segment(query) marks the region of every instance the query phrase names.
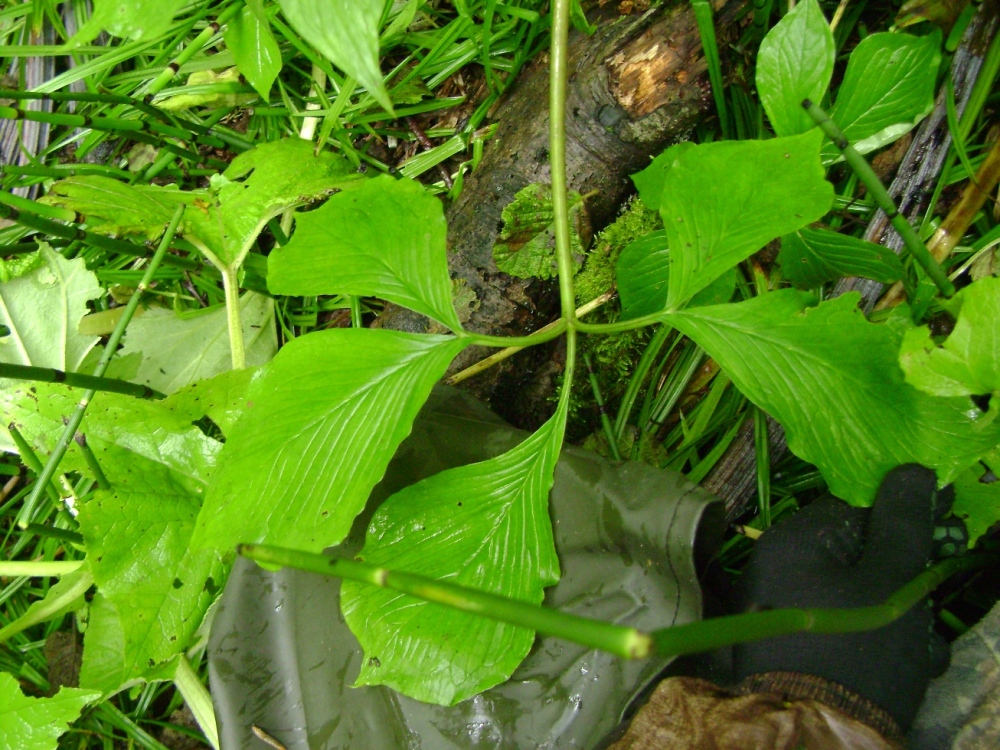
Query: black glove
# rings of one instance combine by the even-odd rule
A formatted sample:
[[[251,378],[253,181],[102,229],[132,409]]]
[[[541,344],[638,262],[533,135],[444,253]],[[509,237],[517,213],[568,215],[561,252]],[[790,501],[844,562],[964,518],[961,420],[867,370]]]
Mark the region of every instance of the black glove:
[[[872,509],[855,508],[834,497],[821,498],[767,532],[758,540],[740,583],[744,610],[792,607],[856,607],[882,603],[890,595],[925,569],[932,555],[935,518],[951,507],[952,488],[937,491],[935,473],[918,465],[904,465],[886,474]],[[733,650],[736,678],[743,679],[764,673],[787,672],[814,676],[841,685],[889,713],[904,733],[912,722],[932,675],[931,638],[931,612],[924,601],[890,625],[877,630],[843,635],[799,634],[744,644]]]

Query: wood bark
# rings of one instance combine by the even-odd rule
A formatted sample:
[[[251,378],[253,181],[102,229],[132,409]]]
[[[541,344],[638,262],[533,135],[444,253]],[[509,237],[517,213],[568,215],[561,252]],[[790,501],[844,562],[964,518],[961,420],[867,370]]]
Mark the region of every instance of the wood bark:
[[[569,188],[583,194],[596,193],[587,203],[592,226],[599,228],[610,221],[633,188],[628,175],[639,170],[668,145],[686,138],[696,123],[714,109],[698,30],[690,4],[684,1],[671,7],[659,7],[639,16],[615,16],[608,7],[598,19],[598,31],[590,37],[575,31],[570,37],[567,109],[567,167]],[[559,304],[556,283],[513,278],[496,270],[491,251],[502,227],[501,211],[525,185],[550,182],[548,158],[548,63],[544,55],[527,68],[493,112],[499,126],[477,170],[470,175],[458,200],[447,210],[450,268],[453,278],[464,280],[477,298],[467,329],[495,335],[524,335],[559,317]],[[462,384],[518,428],[535,429],[552,413],[555,379],[562,369],[559,343],[530,349]],[[377,323],[384,328],[422,332],[431,330],[427,319],[391,305]],[[453,373],[489,355],[492,350],[471,346],[452,364]],[[718,13],[717,24],[723,39],[742,0],[733,0]]]

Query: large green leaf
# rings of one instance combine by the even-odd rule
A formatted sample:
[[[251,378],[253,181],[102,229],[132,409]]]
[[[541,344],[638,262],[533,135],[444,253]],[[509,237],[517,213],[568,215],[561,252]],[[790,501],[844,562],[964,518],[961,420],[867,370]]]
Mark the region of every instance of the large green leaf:
[[[266,102],[269,95],[270,89],[282,66],[282,60],[280,50],[271,30],[269,20],[263,6],[262,0],[248,0],[246,6],[228,23],[224,38],[227,46],[233,53],[236,65],[240,72]]]
[[[397,447],[410,431],[412,420],[453,357],[466,346],[467,340],[440,336],[424,336],[370,329],[335,329],[311,333],[284,346],[249,387],[246,411],[229,435],[192,540],[193,546],[229,550],[241,542],[268,542],[317,552],[343,539]]]
[[[227,310],[221,307],[181,318],[173,310],[154,308],[133,319],[129,326],[121,356],[140,352],[142,361],[134,380],[165,394],[170,394],[192,383],[209,378],[231,369],[232,363],[227,322]],[[240,310],[246,349],[246,361],[248,366],[258,366],[270,361],[278,350],[273,298],[247,291],[240,299]]]
[[[177,482],[195,494],[203,494],[221,445],[205,435],[187,420],[155,401],[136,399],[119,394],[99,392],[88,407],[81,429],[111,482],[127,481],[136,470],[136,461],[125,458],[116,448],[169,469]],[[64,418],[74,411],[82,392],[59,384],[33,383],[8,383],[0,392],[0,415],[6,440],[6,426],[13,422],[37,451],[48,455],[64,428]],[[78,470],[88,475],[90,470],[73,442],[60,467],[64,470]]]
[[[686,141],[673,145],[653,159],[649,166],[630,177],[635,185],[641,200],[646,207],[654,211],[659,211],[664,181],[667,174],[680,156],[696,144]]]
[[[502,212],[503,227],[493,247],[493,258],[499,270],[515,277],[547,279],[557,277],[558,271],[555,249],[555,225],[550,186],[533,183],[520,190]],[[574,260],[574,270],[579,268],[591,237],[590,222],[583,197],[575,191],[568,191],[569,241]]]
[[[392,112],[392,106],[384,85],[379,62],[379,27],[384,3],[368,0],[279,0],[282,11],[294,29],[337,66],[360,83],[387,110]]]
[[[171,473],[159,464],[133,458],[134,470],[124,481],[117,481],[111,491],[100,491],[80,508],[78,517],[94,578],[103,596],[118,615],[122,633],[121,672],[100,683],[87,685],[111,693],[123,684],[140,677],[186,648],[221,586],[223,570],[220,556],[213,550],[189,551],[189,544],[201,500],[175,481]]]
[[[785,277],[799,288],[810,289],[842,277],[859,276],[890,284],[902,277],[903,270],[899,257],[888,248],[860,239],[828,230],[805,228],[782,237],[778,259]]]
[[[973,546],[982,535],[986,533],[1000,521],[1000,481],[982,482],[987,472],[980,464],[963,471],[955,480],[955,500],[952,507],[953,514],[964,520],[969,534],[969,547]]]
[[[83,567],[61,577],[57,582],[50,586],[44,597],[33,602],[22,615],[0,629],[0,644],[18,633],[32,626],[55,618],[76,610],[86,605],[84,597],[93,584],[93,577],[86,563]]]
[[[47,367],[76,372],[89,351],[98,342],[98,337],[82,335],[77,331],[81,318],[88,313],[87,301],[98,298],[103,293],[94,274],[87,270],[84,259],[66,260],[43,243],[36,257],[33,270],[0,284],[0,324],[9,329],[9,334],[0,339],[0,362]]]
[[[21,691],[17,679],[9,673],[0,672],[0,747],[21,750],[55,750],[59,738],[68,728],[69,723],[77,719],[84,707],[101,698],[100,692],[63,687],[52,698],[34,698],[25,696]]]
[[[93,231],[112,235],[137,234],[153,241],[161,235],[179,203],[189,205],[179,230],[184,237],[199,247],[217,267],[238,267],[267,221],[289,208],[322,198],[363,179],[346,158],[328,151],[314,156],[312,143],[299,138],[287,138],[261,145],[236,157],[224,173],[213,177],[211,190],[180,191],[173,187],[130,185],[108,177],[86,176],[68,178],[55,184],[44,202],[76,211],[86,216]]]
[[[246,394],[251,380],[259,374],[259,368],[245,368],[238,370],[229,370],[207,380],[199,381],[177,391],[161,402],[163,407],[173,412],[181,419],[194,422],[207,416],[218,426],[224,435],[228,436],[232,428],[242,415],[246,405]]]
[[[814,298],[808,293],[783,289],[737,304],[699,308],[669,315],[666,319],[708,351],[747,397],[776,418],[785,427],[789,448],[798,456],[819,466],[832,492],[855,505],[870,505],[883,475],[893,467],[914,461],[936,469],[942,484],[950,481],[1000,441],[1000,427],[983,424],[983,417],[963,398],[948,399],[929,396],[907,385],[897,363],[900,335],[893,327],[869,323],[857,307],[857,294],[848,294],[806,310]]]
[[[669,284],[670,258],[665,231],[656,231],[631,243],[622,250],[616,266],[616,282],[622,307],[622,319],[630,319],[660,312],[665,308]],[[734,268],[724,273],[693,297],[688,306],[696,306],[725,303],[731,299],[736,284],[736,272]]]
[[[453,305],[447,262],[446,224],[440,200],[426,192],[420,184],[411,180],[380,176],[350,191],[335,195],[317,210],[303,214],[298,218],[296,231],[288,245],[268,256],[268,288],[272,293],[290,295],[349,294],[381,297],[426,315],[457,331],[461,327]]]
[[[312,143],[299,138],[286,138],[263,144],[236,157],[224,173],[212,179],[213,203],[199,211],[189,211],[185,216],[185,234],[192,232],[203,240],[207,256],[218,266],[238,267],[268,220],[290,208],[322,198],[363,179],[345,157],[326,151],[314,156]]]
[[[756,83],[762,104],[777,136],[789,136],[805,132],[815,127],[815,123],[801,106],[804,99],[821,101],[830,83],[835,59],[835,45],[832,33],[817,0],[802,0],[773,27],[761,44],[757,60]]]
[[[819,155],[822,134],[815,130],[801,135],[762,141],[722,142],[695,146],[682,153],[665,177],[660,209],[671,250],[671,267],[667,308],[676,310],[707,285],[777,237],[798,229],[822,217],[832,206],[833,188],[825,179]]]
[[[70,177],[54,183],[49,192],[40,202],[72,210],[86,217],[89,229],[98,233],[112,235],[137,235],[151,241],[159,239],[172,217],[179,203],[191,204],[207,195],[204,191],[182,192],[174,186],[130,185],[114,178],[97,175],[84,175]]]
[[[201,107],[212,109],[241,107],[257,101],[259,94],[242,92],[242,81],[239,69],[235,66],[217,71],[211,69],[194,71],[188,76],[184,85],[176,88],[156,101],[156,105],[161,109],[173,112],[179,112]]]
[[[85,44],[94,39],[103,29],[114,36],[128,37],[134,40],[150,40],[166,32],[174,16],[185,4],[184,0],[95,0],[93,11],[89,20],[70,41],[72,45]]]
[[[933,109],[938,67],[940,63],[941,35],[936,32],[922,37],[896,33],[879,33],[870,35],[861,41],[852,53],[831,116],[857,150],[866,153],[894,141],[909,131]],[[826,143],[823,154],[824,162],[839,159],[839,152],[832,143]]]
[[[372,519],[360,558],[366,563],[419,574],[537,604],[542,602],[545,587],[557,584],[560,574],[548,511],[548,497],[564,431],[568,400],[563,398],[555,415],[535,433],[509,452],[483,462],[444,471],[396,493],[381,506]],[[494,621],[386,589],[378,589],[355,582],[344,582],[341,591],[342,612],[366,653],[356,685],[384,684],[418,700],[450,706],[505,681],[527,654],[534,640],[534,631]]]
[[[957,297],[962,306],[955,327],[942,346],[935,346],[927,326],[907,330],[900,353],[900,364],[905,374],[906,381],[919,390],[938,396],[962,396],[995,394],[1000,393],[1000,296],[1000,278],[986,276],[962,290]]]

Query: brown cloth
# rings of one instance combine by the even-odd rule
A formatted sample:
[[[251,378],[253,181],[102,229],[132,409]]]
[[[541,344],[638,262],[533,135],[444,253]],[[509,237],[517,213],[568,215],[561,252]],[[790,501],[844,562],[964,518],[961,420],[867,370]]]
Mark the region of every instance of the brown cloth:
[[[885,737],[870,726],[827,704],[811,698],[791,700],[773,693],[752,692],[767,684],[788,684],[792,676],[786,672],[751,678],[756,683],[742,685],[739,690],[726,690],[707,681],[689,677],[672,677],[661,682],[646,705],[639,711],[626,733],[610,750],[901,750],[902,744]],[[828,683],[827,687],[843,697],[846,691]],[[880,709],[868,704],[864,710],[879,713]],[[851,701],[866,703],[862,698],[851,695]],[[892,726],[889,735],[898,734],[898,729]]]

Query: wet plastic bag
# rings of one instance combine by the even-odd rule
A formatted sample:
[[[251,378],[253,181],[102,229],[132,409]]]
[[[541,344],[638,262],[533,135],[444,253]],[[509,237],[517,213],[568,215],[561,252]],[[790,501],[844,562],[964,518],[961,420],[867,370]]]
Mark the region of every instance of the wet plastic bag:
[[[553,638],[541,637],[509,681],[453,707],[423,704],[383,687],[351,688],[364,655],[340,613],[338,580],[287,569],[270,573],[243,559],[237,561],[214,619],[209,648],[211,685],[223,750],[251,750],[268,746],[252,732],[255,726],[291,750],[391,750],[406,748],[429,750],[524,748],[598,748],[612,739],[629,706],[671,661],[662,657],[632,662]],[[722,504],[680,475],[633,462],[615,466],[593,453],[566,446],[558,463],[549,503],[563,578],[547,591],[544,604],[581,615],[649,629],[699,620],[702,609],[696,559],[713,552],[722,530]],[[348,557],[360,551],[369,519],[380,502],[399,489],[445,469],[491,458],[517,445],[525,437],[461,391],[441,387],[434,392],[346,540],[334,553]]]

